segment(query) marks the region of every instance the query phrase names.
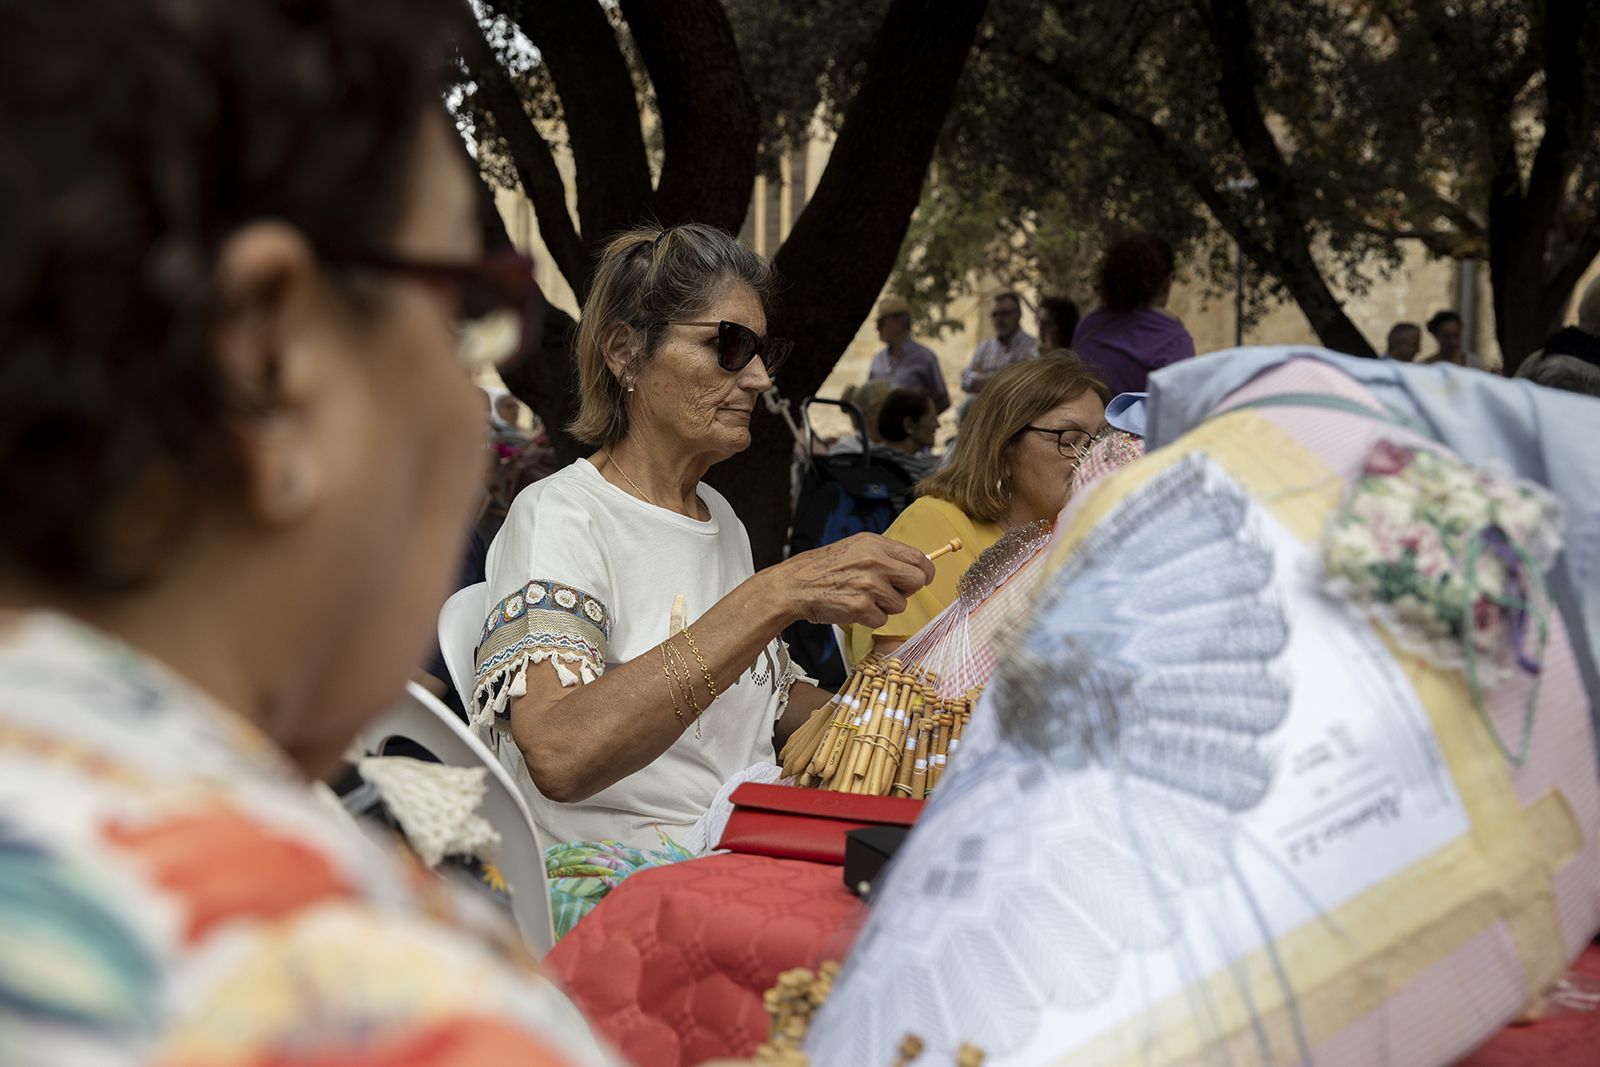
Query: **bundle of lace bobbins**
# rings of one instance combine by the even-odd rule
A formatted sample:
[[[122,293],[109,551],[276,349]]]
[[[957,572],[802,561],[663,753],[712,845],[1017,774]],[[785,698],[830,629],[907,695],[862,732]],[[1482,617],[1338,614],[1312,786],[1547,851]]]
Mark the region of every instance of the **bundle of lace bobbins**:
[[[802,1050],[812,1019],[830,994],[832,985],[840,969],[839,962],[830,960],[822,963],[817,974],[806,968],[797,968],[781,973],[776,986],[764,993],[764,1005],[771,1022],[770,1039],[756,1049],[753,1062],[762,1067],[809,1067],[811,1058]],[[907,1034],[901,1043],[895,1061],[885,1067],[911,1067],[919,1061],[926,1045],[915,1034]],[[985,1057],[981,1050],[969,1044],[962,1044],[957,1051],[954,1067],[982,1067]]]
[[[915,667],[908,670],[899,658],[880,659],[870,655],[857,667],[834,699],[817,710],[791,737],[780,754],[785,777],[793,777],[800,786],[863,795],[924,799],[934,790],[958,746],[979,690],[975,689],[956,699],[939,698],[935,689],[938,674]]]

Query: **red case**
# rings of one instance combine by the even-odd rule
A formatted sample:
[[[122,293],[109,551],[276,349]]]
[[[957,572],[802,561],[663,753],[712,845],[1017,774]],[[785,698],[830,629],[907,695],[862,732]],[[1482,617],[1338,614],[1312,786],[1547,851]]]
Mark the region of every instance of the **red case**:
[[[735,808],[716,847],[735,852],[842,865],[845,852],[845,835],[852,830],[875,825],[912,826],[924,806],[924,801],[893,797],[871,797],[790,786],[747,783],[738,787],[731,796]]]

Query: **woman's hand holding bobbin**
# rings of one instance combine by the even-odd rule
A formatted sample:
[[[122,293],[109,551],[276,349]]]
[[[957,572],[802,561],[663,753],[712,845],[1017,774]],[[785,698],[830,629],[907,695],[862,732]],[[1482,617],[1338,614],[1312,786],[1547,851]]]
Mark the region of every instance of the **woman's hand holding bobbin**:
[[[935,568],[927,555],[913,547],[875,534],[863,533],[799,555],[766,571],[776,586],[777,594],[790,598],[795,618],[826,624],[842,625],[854,623],[877,627],[906,608],[907,598],[933,580]]]

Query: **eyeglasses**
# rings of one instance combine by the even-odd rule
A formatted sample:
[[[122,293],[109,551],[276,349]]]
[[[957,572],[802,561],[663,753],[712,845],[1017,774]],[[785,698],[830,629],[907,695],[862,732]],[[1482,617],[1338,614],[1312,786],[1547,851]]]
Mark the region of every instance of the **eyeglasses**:
[[[1017,432],[1031,431],[1047,434],[1056,438],[1059,456],[1078,460],[1084,459],[1097,436],[1074,426],[1060,429],[1026,425]]]
[[[675,325],[717,328],[717,362],[722,369],[731,373],[740,372],[759,354],[769,376],[775,375],[792,351],[792,341],[762,336],[745,326],[724,320],[713,321],[657,320],[641,324],[647,328],[664,325]]]
[[[459,307],[455,329],[458,358],[473,373],[525,354],[537,343],[542,331],[545,306],[544,297],[533,277],[533,260],[507,249],[488,253],[479,263],[456,263],[411,259],[386,252],[319,248],[318,257],[331,264],[405,275],[458,291]]]

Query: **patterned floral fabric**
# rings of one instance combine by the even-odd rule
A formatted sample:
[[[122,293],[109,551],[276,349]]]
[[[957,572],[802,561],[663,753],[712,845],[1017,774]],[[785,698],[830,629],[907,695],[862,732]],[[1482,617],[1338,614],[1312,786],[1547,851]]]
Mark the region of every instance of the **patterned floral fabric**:
[[[664,836],[661,850],[642,850],[611,841],[562,843],[546,849],[545,855],[552,902],[552,914],[556,939],[563,937],[607,895],[631,875],[639,871],[695,858],[694,854]]]
[[[612,620],[609,608],[596,597],[584,591],[549,579],[535,579],[500,600],[489,612],[477,647],[472,718],[475,726],[487,726],[491,711],[496,718],[508,719],[509,698],[526,692],[524,673],[529,663],[551,662],[563,686],[590,682],[603,673]]]
[[[1546,607],[1540,576],[1558,555],[1562,512],[1559,502],[1541,487],[1472,467],[1454,457],[1379,440],[1368,454],[1345,503],[1330,525],[1324,555],[1334,593],[1365,605],[1403,644],[1445,666],[1465,666],[1470,659],[1489,681],[1519,666],[1536,673],[1528,655],[1535,615]]]
[[[473,1067],[611,1063],[566,999],[538,974],[492,906],[453,890],[395,849],[385,851],[310,785],[267,738],[161,667],[94,631],[56,616],[0,614],[0,1064],[189,1067]]]

